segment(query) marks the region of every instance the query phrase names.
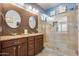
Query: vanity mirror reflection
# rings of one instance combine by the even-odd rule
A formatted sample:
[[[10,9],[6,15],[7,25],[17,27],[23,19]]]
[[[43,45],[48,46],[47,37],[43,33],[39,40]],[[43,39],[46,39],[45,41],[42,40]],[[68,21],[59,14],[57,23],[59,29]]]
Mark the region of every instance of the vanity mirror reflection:
[[[29,26],[32,30],[33,29],[36,27],[36,21],[35,16],[31,16],[29,19]]]
[[[10,28],[15,28],[19,27],[19,26],[21,22],[21,18],[19,14],[19,13],[14,10],[11,10],[7,11],[5,16],[5,20],[7,24]]]

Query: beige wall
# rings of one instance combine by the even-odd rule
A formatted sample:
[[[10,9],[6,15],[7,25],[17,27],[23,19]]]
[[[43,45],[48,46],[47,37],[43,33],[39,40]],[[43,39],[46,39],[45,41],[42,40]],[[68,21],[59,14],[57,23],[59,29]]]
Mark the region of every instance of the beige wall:
[[[66,15],[67,16],[68,24],[69,22],[68,27],[68,31],[66,33],[62,32],[64,33],[60,32],[60,33],[55,32],[55,28],[47,22],[44,23],[43,21],[43,24],[41,20],[40,22],[40,26],[41,32],[44,32],[45,34],[45,42],[47,42],[47,43],[46,47],[50,48],[54,50],[56,50],[61,53],[63,54],[61,55],[77,55],[78,53],[78,36],[77,38],[78,34],[77,29],[76,23],[77,25],[77,10],[75,11],[69,12],[61,15],[55,16],[55,19],[63,17],[63,15]],[[51,22],[51,21],[50,20],[50,22]],[[70,23],[71,23],[71,24],[70,25]],[[38,27],[39,27],[39,26],[38,25]]]
[[[44,34],[44,42],[47,42],[46,37],[46,27],[45,29],[46,25],[45,26],[46,22],[42,22],[41,19],[40,15],[38,18],[38,32],[40,32]]]

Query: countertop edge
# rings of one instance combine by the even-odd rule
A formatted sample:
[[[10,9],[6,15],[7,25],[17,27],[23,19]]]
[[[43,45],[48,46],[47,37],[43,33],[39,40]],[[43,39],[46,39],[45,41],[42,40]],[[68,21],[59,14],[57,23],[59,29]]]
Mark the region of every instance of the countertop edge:
[[[35,33],[31,34],[23,34],[12,36],[13,35],[9,36],[11,35],[7,36],[0,36],[0,41],[5,41],[15,39],[26,37],[36,36],[39,35],[43,35],[43,33]]]

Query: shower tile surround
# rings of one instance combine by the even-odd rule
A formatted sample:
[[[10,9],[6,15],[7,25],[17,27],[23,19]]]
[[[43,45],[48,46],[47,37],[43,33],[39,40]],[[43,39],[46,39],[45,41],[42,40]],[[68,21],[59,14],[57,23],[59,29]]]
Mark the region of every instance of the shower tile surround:
[[[58,33],[53,30],[56,29],[47,22],[43,23],[41,20],[38,24],[40,24],[40,29],[43,31],[40,31],[45,33],[44,39],[45,37],[44,42],[45,40],[45,47],[51,49],[53,52],[55,49],[56,53],[55,55],[78,55],[78,35],[77,28],[73,27],[77,25],[77,12],[79,11],[76,10],[71,12],[65,13],[66,16],[67,14],[67,22],[72,24],[73,25],[67,24],[68,28],[68,30],[65,34],[65,32],[61,33],[63,32]],[[50,50],[46,49],[44,50],[43,51],[43,52],[37,55],[44,55],[42,54],[47,55],[54,55],[52,51],[52,53],[47,53],[49,54],[45,53],[49,51]],[[55,18],[59,17],[62,18],[60,16],[62,15],[58,16],[55,16]]]

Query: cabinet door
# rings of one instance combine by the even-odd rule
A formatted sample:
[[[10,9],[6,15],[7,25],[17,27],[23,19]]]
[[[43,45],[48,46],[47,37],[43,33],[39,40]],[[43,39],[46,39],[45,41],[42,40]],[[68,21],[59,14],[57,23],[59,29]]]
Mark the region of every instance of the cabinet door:
[[[27,43],[22,44],[18,45],[18,56],[27,56]]]
[[[41,34],[40,36],[36,36],[35,39],[35,54],[37,54],[42,51],[43,47],[43,36]]]
[[[2,55],[5,56],[16,56],[17,54],[16,55],[17,49],[16,51],[16,46],[11,46],[13,47],[10,47],[2,49]]]
[[[34,37],[29,37],[28,40],[28,56],[33,56],[34,54]]]
[[[39,53],[39,39],[35,38],[35,55]]]
[[[39,40],[39,50],[41,51],[43,48],[43,39],[41,37]]]
[[[1,55],[1,41],[0,43],[0,57]]]
[[[1,41],[0,43],[0,52],[1,50]]]

